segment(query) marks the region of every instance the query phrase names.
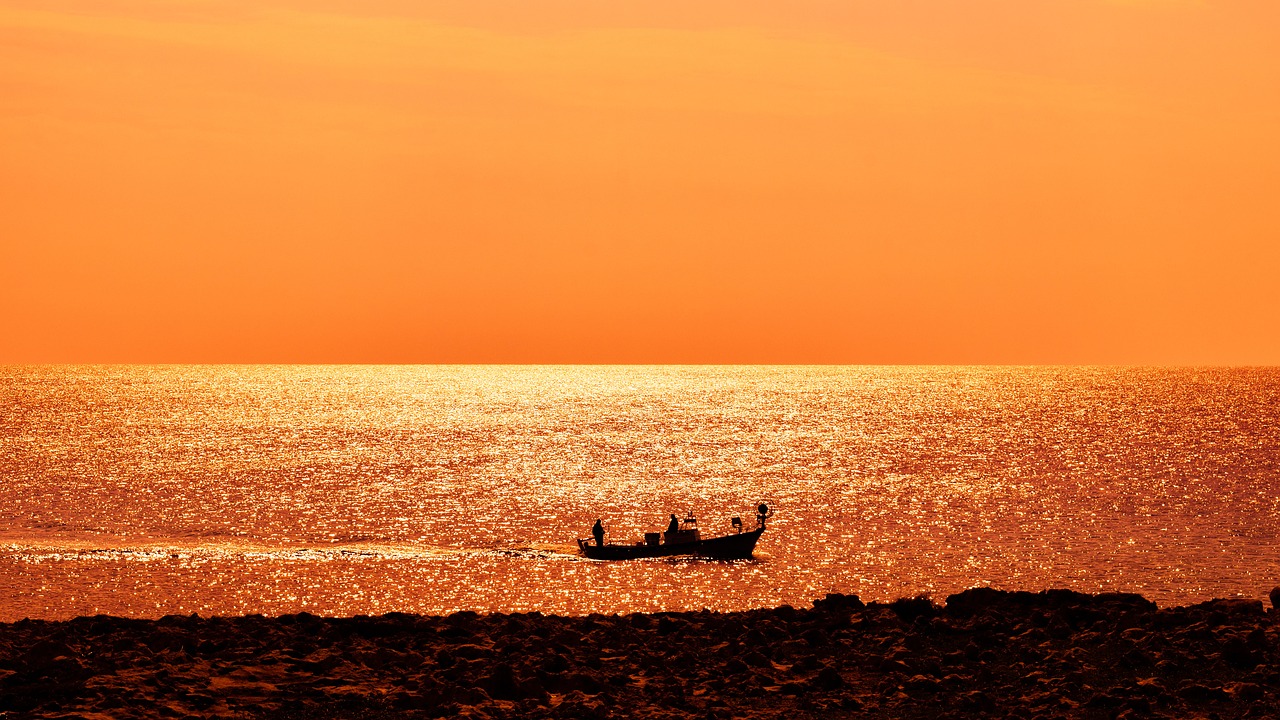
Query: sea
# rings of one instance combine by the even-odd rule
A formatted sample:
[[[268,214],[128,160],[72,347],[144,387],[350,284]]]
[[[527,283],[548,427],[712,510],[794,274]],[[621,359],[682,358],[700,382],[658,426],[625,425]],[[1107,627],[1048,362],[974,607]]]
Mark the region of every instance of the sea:
[[[1280,368],[790,366],[71,366],[0,366],[0,621],[107,614],[134,617],[310,613],[329,616],[470,611],[574,614],[801,607],[834,591],[882,601],[925,595],[936,601],[969,587],[1140,593],[1162,605],[1184,605],[1218,597],[1264,598],[1280,578]],[[760,502],[771,510],[753,560],[725,561],[683,558],[606,562],[581,558],[576,544],[600,518],[610,542],[632,542],[665,527],[670,514],[695,515],[704,537],[733,532],[732,517],[753,528]]]

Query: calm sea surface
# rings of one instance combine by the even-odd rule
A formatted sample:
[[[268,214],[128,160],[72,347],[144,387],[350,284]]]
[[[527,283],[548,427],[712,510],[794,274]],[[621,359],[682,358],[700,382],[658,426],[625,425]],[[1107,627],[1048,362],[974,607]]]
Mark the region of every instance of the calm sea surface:
[[[604,367],[53,366],[0,368],[0,621],[105,613],[132,616],[309,612],[334,615],[469,610],[586,613],[802,605],[832,590],[883,600],[927,592],[937,599],[966,587],[1135,591],[1168,605],[1236,595],[1260,598],[1280,582],[1280,369],[907,367]],[[663,527],[668,513],[696,512],[705,535],[728,532],[732,515],[748,522],[760,500],[777,510],[752,561],[657,560],[609,563],[579,559],[574,544],[601,517],[612,540],[630,540]]]

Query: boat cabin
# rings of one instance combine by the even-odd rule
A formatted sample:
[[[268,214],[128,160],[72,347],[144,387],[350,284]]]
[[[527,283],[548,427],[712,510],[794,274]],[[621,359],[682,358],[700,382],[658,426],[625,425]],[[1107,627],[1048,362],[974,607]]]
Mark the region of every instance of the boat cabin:
[[[654,532],[645,532],[643,541],[635,544],[652,547],[663,545],[672,545],[701,542],[701,536],[697,526],[696,518],[691,513],[681,521],[678,529],[674,531]]]
[[[701,539],[700,533],[697,527],[697,519],[691,514],[682,520],[679,529],[675,531],[667,531],[663,533],[663,543],[669,545],[699,542]]]

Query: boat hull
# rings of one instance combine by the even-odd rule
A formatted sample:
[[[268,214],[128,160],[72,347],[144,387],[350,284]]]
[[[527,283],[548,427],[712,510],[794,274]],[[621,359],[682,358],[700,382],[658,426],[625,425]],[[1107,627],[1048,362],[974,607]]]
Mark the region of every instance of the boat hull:
[[[757,528],[756,530],[691,542],[653,545],[619,545],[615,544],[595,545],[585,541],[578,541],[581,552],[586,558],[604,560],[622,560],[689,555],[719,559],[744,559],[751,558],[756,544],[764,528]]]

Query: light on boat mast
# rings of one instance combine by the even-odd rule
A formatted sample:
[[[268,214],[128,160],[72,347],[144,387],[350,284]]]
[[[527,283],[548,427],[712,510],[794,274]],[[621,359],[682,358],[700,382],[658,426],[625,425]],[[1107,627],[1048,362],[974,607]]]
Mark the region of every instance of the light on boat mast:
[[[766,503],[760,502],[757,508],[757,518],[759,528],[765,528],[766,519],[772,514],[770,509]]]

